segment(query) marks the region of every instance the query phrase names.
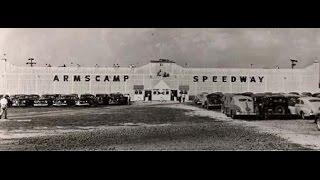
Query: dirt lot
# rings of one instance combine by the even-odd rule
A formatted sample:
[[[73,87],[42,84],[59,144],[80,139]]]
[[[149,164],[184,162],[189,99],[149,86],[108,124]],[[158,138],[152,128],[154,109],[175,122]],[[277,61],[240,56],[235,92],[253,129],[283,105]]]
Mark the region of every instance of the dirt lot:
[[[316,149],[317,146],[303,143],[291,139],[278,132],[279,129],[294,130],[302,126],[304,130],[310,132],[302,136],[311,135],[317,138],[320,133],[315,130],[315,126],[305,121],[297,120],[288,122],[268,121],[253,121],[231,120],[219,112],[202,109],[194,106],[183,104],[169,104],[165,103],[157,104],[151,104],[139,104],[128,106],[112,106],[92,108],[13,108],[9,110],[9,121],[0,121],[0,150],[301,150]],[[282,123],[286,124],[278,127]]]

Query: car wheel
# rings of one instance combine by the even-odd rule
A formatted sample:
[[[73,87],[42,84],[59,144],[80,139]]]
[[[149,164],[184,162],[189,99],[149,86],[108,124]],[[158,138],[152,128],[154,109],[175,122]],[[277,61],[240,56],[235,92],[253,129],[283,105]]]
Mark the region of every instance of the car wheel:
[[[285,113],[285,108],[282,106],[277,106],[275,109],[276,113],[278,113],[284,115]]]

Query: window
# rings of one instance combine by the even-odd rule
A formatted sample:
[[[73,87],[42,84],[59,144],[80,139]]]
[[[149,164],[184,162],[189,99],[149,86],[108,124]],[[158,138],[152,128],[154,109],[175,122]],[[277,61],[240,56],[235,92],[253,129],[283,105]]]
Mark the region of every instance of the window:
[[[308,101],[312,102],[320,102],[320,100],[316,99],[312,99]]]
[[[138,90],[135,90],[135,94],[138,94],[139,93]]]
[[[169,93],[168,89],[167,91],[166,89],[166,95],[170,94]]]
[[[252,102],[252,100],[250,99],[239,99],[240,102],[246,102],[244,101]]]

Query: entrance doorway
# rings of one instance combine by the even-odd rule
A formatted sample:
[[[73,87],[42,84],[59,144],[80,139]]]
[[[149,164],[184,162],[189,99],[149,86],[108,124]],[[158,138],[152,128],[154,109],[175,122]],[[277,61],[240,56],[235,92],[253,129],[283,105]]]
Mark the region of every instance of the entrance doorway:
[[[151,101],[152,99],[152,91],[150,90],[145,90],[145,99],[148,99],[146,100]]]
[[[178,91],[176,90],[171,90],[171,101],[174,101],[175,100],[175,96],[177,100]]]

